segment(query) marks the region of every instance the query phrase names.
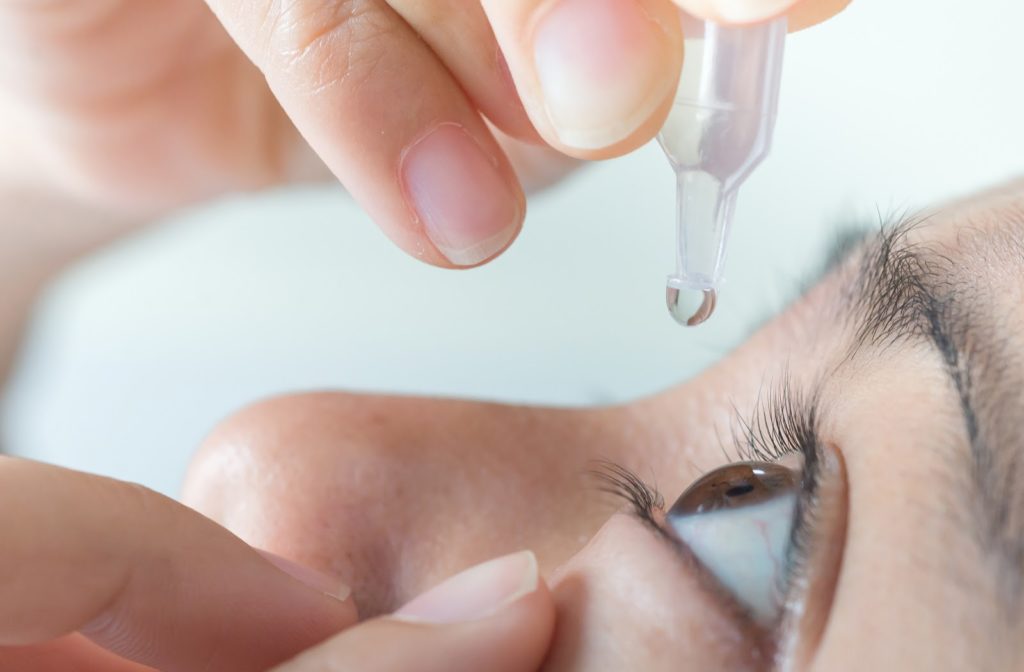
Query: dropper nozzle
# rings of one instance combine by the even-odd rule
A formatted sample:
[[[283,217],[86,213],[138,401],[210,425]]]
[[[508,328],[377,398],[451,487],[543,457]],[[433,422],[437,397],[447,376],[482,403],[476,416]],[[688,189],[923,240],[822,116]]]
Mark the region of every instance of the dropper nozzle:
[[[776,111],[786,24],[785,18],[760,26],[730,27],[709,22],[699,23],[683,13],[683,25],[688,37],[686,56],[673,108],[658,138],[677,176],[677,241],[675,274],[668,276],[666,298],[671,313],[678,323],[693,326],[702,322],[714,311],[737,192],[741,183],[768,153]]]

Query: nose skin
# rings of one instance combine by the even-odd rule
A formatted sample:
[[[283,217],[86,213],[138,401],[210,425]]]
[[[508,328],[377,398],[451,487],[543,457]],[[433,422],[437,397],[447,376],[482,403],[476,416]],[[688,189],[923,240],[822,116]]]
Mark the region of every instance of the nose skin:
[[[591,454],[613,455],[607,432],[594,425],[599,416],[587,412],[516,407],[456,401],[364,396],[332,393],[285,397],[260,403],[229,418],[211,434],[192,462],[184,491],[185,502],[224,525],[251,544],[334,575],[352,587],[362,618],[389,611],[455,572],[489,558],[527,548],[535,551],[546,573],[577,551],[609,515],[610,507],[585,480]]]

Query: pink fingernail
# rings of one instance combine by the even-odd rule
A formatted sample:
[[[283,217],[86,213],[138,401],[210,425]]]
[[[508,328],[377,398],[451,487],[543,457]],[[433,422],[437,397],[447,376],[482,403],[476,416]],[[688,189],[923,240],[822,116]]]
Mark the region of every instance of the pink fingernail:
[[[677,72],[665,65],[672,62],[671,45],[662,27],[648,15],[642,3],[635,0],[560,0],[547,4],[536,26],[533,39],[535,65],[549,119],[562,144],[581,149],[598,149],[614,145],[632,135],[664,102],[676,80]]]
[[[407,201],[424,225],[427,235],[440,252],[452,263],[459,266],[473,266],[485,261],[507,246],[517,233],[523,217],[522,199],[518,190],[502,172],[496,159],[488,155],[463,126],[453,123],[442,123],[408,147],[402,155],[400,173]]]
[[[730,23],[745,23],[766,20],[784,13],[796,4],[796,0],[716,0],[713,7],[721,20]]]
[[[264,558],[279,569],[302,583],[331,597],[344,601],[348,599],[351,594],[351,588],[335,578],[306,566],[267,551],[256,549]]]
[[[485,562],[470,568],[446,580],[434,588],[414,599],[396,612],[393,616],[398,619],[442,624],[468,621],[486,617],[537,589],[539,582],[539,572],[536,558],[531,551],[523,551]]]

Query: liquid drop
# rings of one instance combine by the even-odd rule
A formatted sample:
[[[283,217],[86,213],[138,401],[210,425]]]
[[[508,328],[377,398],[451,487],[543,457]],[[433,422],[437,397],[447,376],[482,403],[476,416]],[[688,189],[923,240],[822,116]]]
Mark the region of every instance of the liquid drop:
[[[666,289],[666,302],[669,312],[677,323],[684,326],[696,326],[707,320],[714,312],[717,302],[717,292],[712,289],[699,290],[695,289],[682,289],[668,285]]]

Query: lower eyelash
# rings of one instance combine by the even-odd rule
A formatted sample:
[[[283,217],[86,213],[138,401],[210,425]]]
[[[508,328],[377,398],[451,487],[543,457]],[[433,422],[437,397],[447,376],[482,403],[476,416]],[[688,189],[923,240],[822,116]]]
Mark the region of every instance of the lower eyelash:
[[[660,529],[655,520],[653,513],[664,508],[664,498],[657,490],[649,485],[633,472],[622,465],[606,460],[596,460],[588,474],[597,482],[597,490],[627,501],[635,514],[643,521]]]

